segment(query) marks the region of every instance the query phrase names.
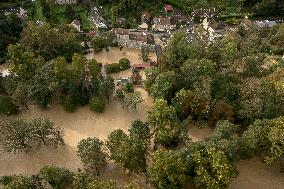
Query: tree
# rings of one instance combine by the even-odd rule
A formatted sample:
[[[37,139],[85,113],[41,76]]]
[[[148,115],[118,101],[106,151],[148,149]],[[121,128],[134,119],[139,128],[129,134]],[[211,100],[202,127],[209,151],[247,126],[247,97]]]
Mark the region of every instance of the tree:
[[[144,47],[144,45],[141,49],[141,56],[143,61],[146,62],[148,61],[149,57],[149,48],[148,47]]]
[[[38,172],[40,172],[40,176],[44,179],[55,189],[66,189],[72,184],[73,180],[74,173],[73,173],[67,169],[58,167],[52,165],[50,166],[45,166]]]
[[[233,107],[228,104],[227,103],[222,101],[215,102],[217,103],[213,105],[212,110],[210,114],[210,117],[208,122],[211,127],[214,127],[217,121],[220,120],[227,120],[231,122],[234,122],[234,116]]]
[[[178,32],[174,34],[166,48],[163,54],[162,60],[161,67],[164,70],[172,70],[176,68],[180,68],[184,62],[188,59],[195,59],[202,57],[203,51],[200,44],[199,43],[195,43],[189,42],[189,38],[188,40],[187,35],[185,32]]]
[[[54,71],[56,78],[61,79],[66,79],[67,77],[67,63],[65,58],[63,57],[57,57],[57,58],[53,60],[54,67]]]
[[[108,76],[105,78],[101,78],[101,81],[99,87],[99,96],[103,99],[107,100],[108,103],[110,101],[110,97],[111,97],[114,91],[115,87],[114,83],[114,79],[112,77]]]
[[[32,146],[32,133],[32,129],[25,120],[17,118],[15,119],[11,119],[13,118],[0,122],[0,138],[1,144],[4,150],[10,152],[15,152],[27,150],[31,148]]]
[[[41,178],[40,178],[36,175],[30,176],[32,177],[28,177],[20,175],[18,176],[10,176],[9,181],[6,183],[1,183],[4,185],[4,189],[44,189]]]
[[[259,156],[263,156],[266,163],[269,164],[278,159],[282,157],[283,157],[284,152],[283,143],[283,133],[282,135],[284,129],[283,124],[283,117],[279,117],[271,120],[261,120],[263,121],[258,120],[253,123],[253,124],[249,126],[248,130],[243,133],[242,138],[243,144],[248,156],[258,155]]]
[[[78,148],[77,153],[77,154],[80,158],[82,163],[83,163],[85,169],[92,172],[97,176],[100,174],[100,169],[105,165],[106,161],[106,155],[103,151],[103,144],[99,139],[95,138],[88,138],[80,141],[77,147]]]
[[[129,130],[129,136],[119,129],[114,131],[108,136],[108,140],[106,145],[110,153],[110,159],[114,160],[115,162],[119,164],[125,169],[127,169],[132,172],[141,172],[139,171],[145,172],[146,168],[146,155],[149,143],[150,137],[150,129],[147,124],[137,120],[132,123],[132,127]]]
[[[53,124],[50,120],[42,118],[34,118],[36,119],[31,119],[28,123],[29,125],[32,129],[33,140],[36,142],[38,146],[43,145],[51,145],[55,146],[62,145],[64,144],[63,137],[62,138],[63,133],[61,129],[56,127],[54,127],[54,122]]]
[[[12,101],[12,99],[6,96],[4,96],[0,95],[0,114],[6,115],[11,116],[9,115],[14,115],[18,113],[18,108]]]
[[[5,15],[1,13],[0,16],[0,36],[1,34],[0,43],[1,43],[0,50],[0,64],[4,63],[7,59],[6,53],[7,55],[7,49],[8,45],[13,44],[14,44],[19,40],[21,32],[23,29],[23,22],[21,18],[14,14]]]
[[[183,118],[187,118],[189,115],[192,116],[193,119],[199,118],[200,119],[205,114],[209,107],[210,99],[207,95],[202,92],[198,91],[195,92],[188,90],[181,89],[176,95],[173,101],[174,101],[177,107],[181,112]]]
[[[29,22],[27,26],[23,32],[20,42],[23,46],[35,53],[43,57],[46,61],[51,60],[59,56],[64,56],[68,62],[69,61],[75,52],[81,52],[81,47],[78,35],[75,30],[70,26],[66,26],[64,25],[56,27],[52,27],[50,24],[46,23],[39,25]]]
[[[104,100],[97,97],[92,97],[90,100],[89,104],[90,108],[92,111],[102,113],[104,111],[105,105]]]
[[[157,150],[153,155],[152,159],[152,163],[148,169],[148,175],[149,179],[155,186],[155,187],[160,189],[165,188],[171,188],[173,189],[178,188],[182,188],[182,187],[190,178],[190,173],[188,172],[191,168],[190,167],[190,162],[188,162],[186,157],[184,153],[181,151],[173,151]]]
[[[169,71],[160,74],[156,77],[155,81],[151,86],[150,91],[149,89],[151,96],[152,96],[156,99],[157,99],[161,98],[167,100],[169,103],[174,96],[177,89],[177,77],[174,71]]]
[[[122,71],[126,70],[131,67],[130,62],[127,58],[123,58],[119,60],[120,71],[121,70]]]
[[[34,147],[39,147],[43,144],[44,145],[50,145],[57,146],[64,143],[62,136],[62,132],[60,128],[55,128],[52,123],[48,120],[39,118],[37,119],[27,120],[16,118],[11,118],[6,120],[5,120],[0,123],[0,142],[4,149],[9,152],[13,151],[14,152],[18,152],[28,150]]]
[[[155,81],[159,74],[159,68],[155,67],[152,67],[145,70],[146,81],[144,81],[145,89],[146,91],[150,92],[151,87],[155,82]]]
[[[142,98],[140,93],[136,92],[132,93],[128,93],[125,97],[125,98],[124,102],[128,110],[132,110],[133,111],[137,109],[137,105],[138,105],[143,102],[144,102],[143,98]]]
[[[183,137],[183,129],[179,123],[176,111],[174,107],[170,105],[170,107],[164,100],[160,99],[155,101],[153,107],[152,106],[152,111],[148,112],[148,119],[147,119],[149,123],[151,128],[153,129],[155,137],[155,142],[156,142],[165,146],[175,146],[178,142],[182,142],[184,138]]]
[[[8,48],[8,54],[7,54],[10,60],[11,66],[10,71],[15,74],[20,78],[24,80],[26,80],[31,79],[34,74],[35,74],[35,70],[44,64],[44,60],[43,58],[39,56],[37,57],[33,52],[25,50],[25,49],[22,45],[18,44],[14,45],[10,45]]]

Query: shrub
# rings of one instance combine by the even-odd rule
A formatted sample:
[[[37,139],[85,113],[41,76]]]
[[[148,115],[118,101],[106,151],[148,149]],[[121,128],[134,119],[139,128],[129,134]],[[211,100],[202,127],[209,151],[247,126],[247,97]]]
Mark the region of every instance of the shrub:
[[[63,106],[64,110],[68,112],[75,112],[77,104],[75,98],[72,96],[68,96],[64,99]]]
[[[109,64],[105,65],[105,70],[107,74],[116,73],[120,71],[121,71],[120,66],[118,63],[112,63],[114,64]]]
[[[18,107],[14,104],[13,103],[11,99],[12,98],[10,98],[6,96],[0,96],[0,114],[8,115],[8,116],[17,114],[18,112]]]
[[[213,107],[209,120],[209,126],[214,127],[217,121],[220,120],[228,120],[228,121],[233,123],[234,121],[234,114],[232,106],[223,101],[218,101]]]
[[[124,90],[128,93],[133,93],[134,91],[134,87],[132,83],[127,83],[125,86]]]
[[[92,111],[102,113],[104,110],[105,105],[104,101],[97,97],[92,97],[89,104],[90,106],[90,108]]]
[[[68,187],[73,181],[73,179],[74,173],[66,169],[57,167],[55,166],[44,166],[40,171],[40,175],[51,185],[53,189],[63,189],[68,188]]]
[[[132,66],[130,66],[130,62],[127,58],[123,58],[119,60],[119,64],[120,68],[121,71],[126,70]]]

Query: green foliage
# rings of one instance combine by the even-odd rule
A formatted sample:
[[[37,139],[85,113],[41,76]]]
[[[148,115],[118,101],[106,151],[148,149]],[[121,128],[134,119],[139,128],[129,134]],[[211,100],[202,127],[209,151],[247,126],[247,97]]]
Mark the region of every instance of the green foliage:
[[[193,181],[196,187],[199,188],[228,188],[232,180],[236,175],[236,171],[232,165],[230,164],[225,155],[223,151],[215,149],[216,148],[208,148],[201,151],[195,151],[192,155],[192,156],[194,163],[194,172]]]
[[[119,129],[114,131],[108,136],[108,140],[106,144],[110,153],[110,158],[119,164],[125,169],[132,171],[138,172],[142,171],[144,172],[146,168],[146,155],[148,147],[150,140],[150,129],[147,124],[137,120],[132,123],[132,127],[129,130],[129,136],[125,134],[122,130]]]
[[[222,101],[218,101],[217,103],[213,105],[211,112],[210,117],[208,122],[211,127],[214,127],[216,122],[219,120],[227,120],[231,122],[234,122],[234,116],[233,107],[228,104],[227,103]]]
[[[37,176],[25,177],[27,176],[18,175],[20,176],[14,176],[6,177],[6,183],[3,183],[4,187],[2,188],[7,189],[44,189],[44,188],[42,184],[42,180]]]
[[[107,63],[104,67],[107,74],[115,73],[126,70],[132,66],[130,66],[130,62],[127,58],[123,58],[119,60],[119,63],[108,64]]]
[[[6,115],[11,116],[9,115],[14,115],[18,113],[18,108],[12,101],[12,99],[6,96],[4,96],[0,95],[0,114]]]
[[[173,151],[157,150],[153,155],[152,159],[152,163],[148,169],[148,175],[150,180],[155,186],[155,187],[160,189],[167,188],[175,189],[182,188],[182,187],[185,183],[189,181],[190,177],[190,175],[188,171],[191,169],[190,164],[187,160],[186,156],[185,155],[182,151]]]
[[[194,59],[201,58],[203,53],[203,49],[202,49],[200,44],[199,43],[195,43],[189,42],[188,37],[187,39],[187,34],[183,32],[178,32],[174,34],[174,35],[167,46],[164,53],[163,54],[161,68],[164,70],[171,70],[176,68],[180,68],[187,59]]]
[[[103,144],[99,139],[95,138],[88,138],[80,141],[77,147],[77,154],[80,158],[82,163],[83,163],[85,169],[92,172],[96,175],[99,175],[99,172],[101,168],[105,165],[106,161],[106,155],[103,151],[103,147],[102,146]]]
[[[181,113],[183,118],[187,118],[189,115],[193,117],[192,118],[196,119],[197,118],[201,118],[201,116],[205,115],[206,111],[208,110],[209,106],[210,99],[202,92],[198,92],[200,91],[195,92],[188,90],[181,89],[176,95],[173,101],[177,107],[178,111],[179,109]]]
[[[102,32],[104,33],[100,33],[100,35],[95,36],[92,40],[92,46],[95,52],[99,52],[100,51],[104,48],[107,48],[108,46],[112,46],[113,42],[113,38],[114,38],[113,34],[110,32]]]
[[[54,28],[50,24],[46,23],[39,25],[34,24],[29,22],[23,33],[20,41],[21,45],[22,45],[28,49],[30,49],[35,53],[41,56],[46,60],[51,60],[59,56],[62,56],[66,58],[66,60],[70,61],[72,56],[76,52],[81,52],[81,47],[79,39],[75,31],[71,26],[64,25]]]
[[[64,99],[63,103],[63,107],[66,112],[75,112],[77,105],[77,101],[76,103],[75,97],[68,95],[70,96],[66,96]]]
[[[73,181],[73,179],[74,173],[64,168],[57,167],[52,165],[53,166],[43,166],[45,167],[41,168],[40,173],[41,177],[47,181],[54,189],[65,189],[69,188],[69,187]]]
[[[90,108],[92,111],[102,113],[104,111],[105,105],[104,101],[101,99],[97,97],[92,97],[90,100],[89,104]]]
[[[141,56],[143,61],[146,62],[148,61],[149,57],[150,49],[146,47],[142,47],[141,50]]]
[[[49,145],[56,146],[64,144],[62,136],[62,132],[60,128],[54,127],[53,123],[46,119],[39,118],[28,120],[21,119],[17,118],[11,118],[0,122],[0,143],[5,151],[12,152],[18,152],[28,150],[33,147],[39,147],[42,145]]]
[[[10,71],[15,74],[20,78],[24,80],[31,79],[34,74],[35,74],[35,70],[44,64],[44,60],[43,58],[39,56],[37,57],[33,52],[29,51],[26,50],[23,45],[17,44],[15,45],[10,45],[8,48],[8,52],[7,54],[10,60],[11,66]]]
[[[137,106],[143,102],[144,102],[144,101],[140,93],[138,92],[132,92],[134,93],[129,93],[125,96],[124,103],[126,107],[128,110],[132,110],[133,111],[137,109]]]
[[[104,67],[107,74],[116,73],[121,71],[120,65],[118,63],[115,63],[111,64],[106,64]]]
[[[119,60],[119,61],[120,70],[122,71],[126,70],[132,66],[130,66],[130,62],[127,58],[123,58]]]
[[[177,114],[175,108],[172,106],[167,105],[167,104],[164,100],[160,99],[155,101],[151,111],[149,112],[148,113],[148,119],[147,119],[149,123],[151,128],[153,129],[155,136],[155,142],[156,142],[165,146],[174,146],[178,144],[179,142],[183,142],[183,128],[181,127],[177,118]]]
[[[261,155],[264,156],[265,162],[269,164],[281,157],[283,157],[284,152],[283,145],[283,132],[284,127],[283,126],[283,117],[280,117],[275,119],[269,120],[265,120],[261,121],[259,120],[250,125],[247,131],[245,131],[242,137],[244,147],[246,151],[249,156],[257,155]]]
[[[19,41],[21,30],[22,32],[23,26],[23,22],[21,18],[20,18],[16,15],[12,14],[8,15],[0,14],[0,31],[1,37],[0,56],[0,64],[4,63],[7,59],[6,52],[7,54],[7,49],[8,45],[13,44],[14,44]]]

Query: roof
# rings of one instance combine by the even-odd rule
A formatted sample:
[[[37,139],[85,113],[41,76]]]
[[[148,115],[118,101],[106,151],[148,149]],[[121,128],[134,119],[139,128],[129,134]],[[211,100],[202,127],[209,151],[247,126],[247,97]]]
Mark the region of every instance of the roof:
[[[155,17],[153,20],[154,23],[162,25],[168,25],[175,24],[171,21],[174,21],[170,18],[172,17]]]
[[[246,17],[247,18],[244,18],[241,22],[243,25],[248,26],[252,26],[253,24],[253,22]]]
[[[263,20],[261,21],[256,21],[255,24],[260,27],[272,27],[276,25],[277,25],[276,21]]]
[[[173,11],[173,9],[172,5],[166,4],[164,8],[165,8],[165,11],[170,12],[168,11]]]
[[[112,31],[113,34],[120,35],[129,35],[129,31],[130,33],[129,29],[115,28],[113,28]]]
[[[126,21],[126,19],[122,17],[121,18],[117,18],[116,21],[116,22],[121,23],[127,22]]]
[[[82,25],[81,24],[79,20],[75,20],[70,24],[73,24],[78,26]]]
[[[132,40],[136,41],[147,42],[147,34],[144,34],[140,32],[138,33],[139,32],[135,33],[130,33],[129,35],[129,39]]]

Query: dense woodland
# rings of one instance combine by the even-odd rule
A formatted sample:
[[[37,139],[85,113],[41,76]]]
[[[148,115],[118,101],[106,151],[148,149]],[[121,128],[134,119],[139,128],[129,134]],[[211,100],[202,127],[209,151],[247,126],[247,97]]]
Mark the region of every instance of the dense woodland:
[[[119,129],[112,132],[105,142],[93,137],[80,141],[77,147],[77,154],[83,164],[84,170],[73,172],[66,169],[53,166],[45,166],[37,174],[28,177],[20,175],[0,177],[0,183],[7,189],[38,189],[45,188],[47,184],[56,189],[98,189],[135,188],[131,186],[121,186],[112,181],[100,181],[99,176],[104,170],[107,161],[111,160],[123,168],[125,172],[147,175],[147,182],[158,189],[171,188],[169,189],[181,188],[188,183],[197,188],[219,189],[228,188],[232,180],[239,174],[233,163],[259,155],[267,165],[276,162],[281,164],[283,172],[284,150],[284,79],[284,63],[280,55],[284,54],[284,24],[279,24],[271,29],[240,26],[237,31],[228,33],[213,44],[200,40],[190,41],[186,33],[180,32],[175,33],[163,53],[162,60],[158,67],[153,67],[146,70],[145,90],[154,98],[153,108],[148,112],[146,123],[139,120],[132,122],[127,133]],[[1,15],[0,32],[4,46],[1,46],[1,58],[9,63],[11,75],[0,78],[0,147],[8,152],[23,153],[31,149],[37,149],[43,146],[55,146],[64,145],[62,130],[47,119],[37,119],[25,120],[10,116],[29,109],[33,104],[45,109],[59,102],[66,111],[74,112],[78,106],[89,106],[92,111],[103,112],[105,103],[110,103],[114,95],[117,100],[125,103],[128,109],[134,109],[141,100],[135,93],[132,86],[128,86],[124,89],[115,91],[114,79],[107,74],[102,74],[101,65],[95,60],[87,60],[78,33],[68,25],[59,25],[44,23],[40,25],[28,21],[25,25],[17,17]],[[282,1],[238,1],[240,6],[249,7],[257,14],[271,15],[272,11],[280,16],[283,8]],[[188,124],[208,126],[214,129],[213,135],[203,141],[193,142],[187,136]],[[150,1],[95,1],[99,4],[119,4],[118,10],[141,9]],[[119,62],[105,67],[111,73],[130,68],[129,60],[122,58]],[[94,39],[95,43],[100,43],[102,48],[110,44]],[[203,1],[210,6],[215,1]],[[150,140],[154,140],[154,148],[150,144]],[[270,58],[275,59],[273,63],[268,62]],[[271,8],[267,9],[267,2]],[[264,13],[263,9],[269,10]]]

